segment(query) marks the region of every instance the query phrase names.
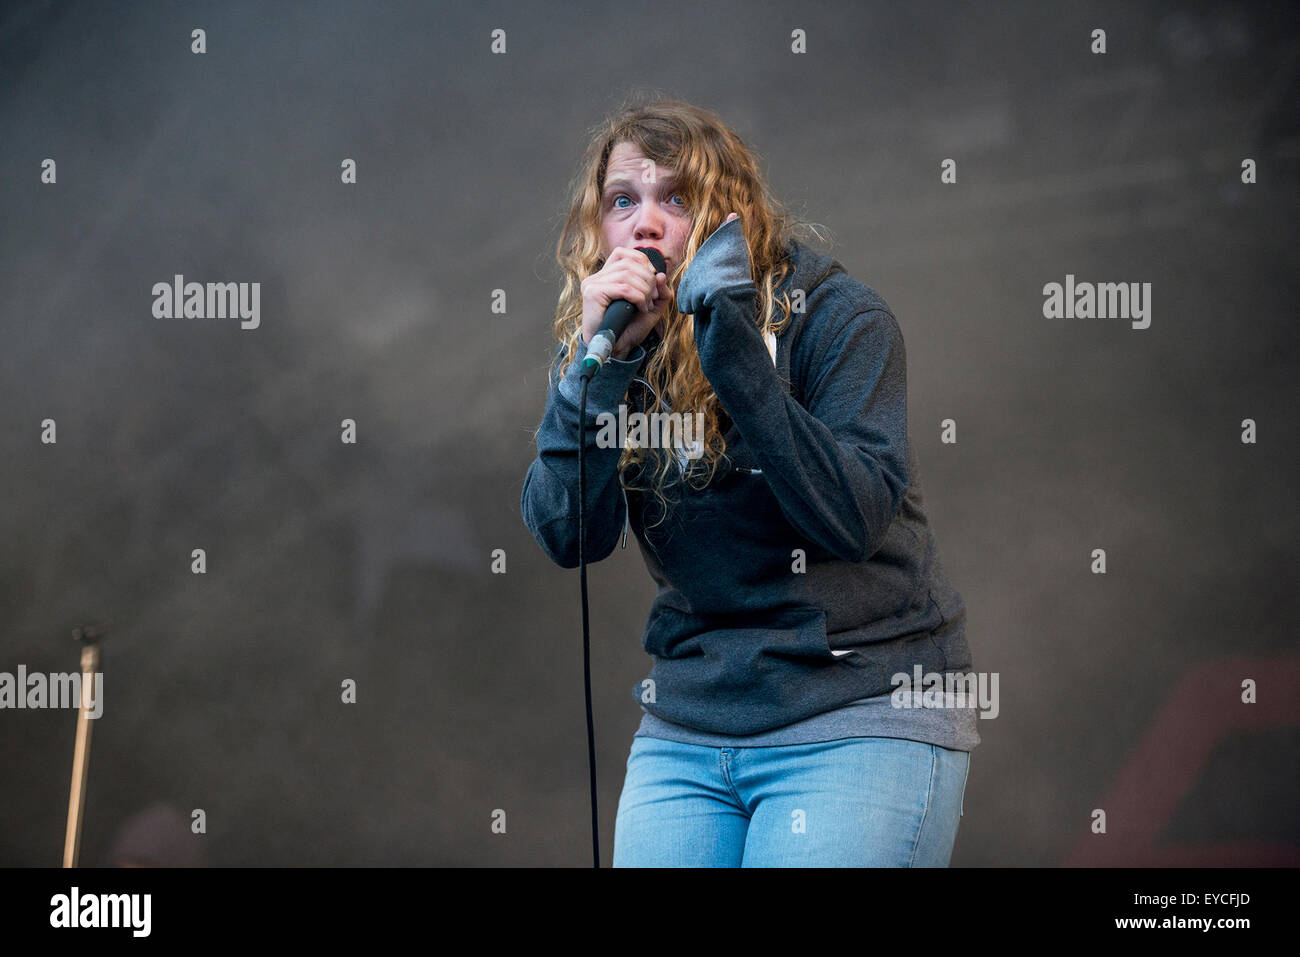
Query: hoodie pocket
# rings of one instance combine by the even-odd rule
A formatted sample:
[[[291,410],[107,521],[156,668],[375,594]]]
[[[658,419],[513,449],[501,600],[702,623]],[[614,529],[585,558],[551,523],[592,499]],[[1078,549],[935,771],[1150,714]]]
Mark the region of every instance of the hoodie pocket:
[[[675,659],[703,654],[699,639],[700,630],[694,621],[699,617],[679,611],[671,606],[663,605],[652,609],[643,638],[644,650],[656,658]]]
[[[772,614],[761,628],[761,651],[766,655],[779,658],[813,659],[824,662],[830,662],[838,660],[829,646],[826,627],[826,613],[821,607],[809,604],[789,607]]]
[[[796,605],[741,614],[691,615],[665,605],[653,611],[643,641],[646,652],[659,658],[676,659],[698,655],[707,655],[718,660],[717,671],[742,675],[746,669],[762,670],[772,664],[771,659],[798,661],[804,664],[828,663],[840,660],[829,648],[826,631],[826,616],[823,609],[814,605]]]

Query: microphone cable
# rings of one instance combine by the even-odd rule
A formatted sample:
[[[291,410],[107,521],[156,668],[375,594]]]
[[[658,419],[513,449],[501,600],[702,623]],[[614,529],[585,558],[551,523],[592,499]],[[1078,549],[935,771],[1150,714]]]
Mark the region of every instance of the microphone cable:
[[[591,380],[604,365],[604,355],[611,355],[619,337],[636,314],[636,308],[628,300],[616,300],[608,306],[600,328],[592,339],[592,345],[596,346],[596,337],[608,332],[608,347],[604,352],[588,356],[584,362],[579,408],[578,449],[579,492],[578,513],[578,550],[583,632],[583,663],[588,745],[593,858],[593,867],[600,868],[598,824],[596,762],[590,671],[589,616],[586,559],[586,498],[585,455],[586,414],[588,391]],[[664,256],[656,247],[634,247],[648,258],[657,273],[666,271]]]
[[[590,671],[590,650],[586,556],[586,534],[585,513],[586,509],[585,444],[587,396],[591,377],[583,376],[579,408],[579,424],[578,465],[579,476],[578,541],[579,569],[582,615],[584,683],[589,763],[591,821],[593,857],[593,868],[600,868],[597,799],[596,759]]]

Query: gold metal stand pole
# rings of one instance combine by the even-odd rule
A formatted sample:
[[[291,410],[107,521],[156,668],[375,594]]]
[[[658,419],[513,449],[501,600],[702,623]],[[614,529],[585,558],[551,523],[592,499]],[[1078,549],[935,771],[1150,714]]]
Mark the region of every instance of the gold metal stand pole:
[[[104,630],[94,626],[74,629],[74,638],[83,643],[80,662],[81,674],[81,698],[79,706],[63,860],[64,868],[76,868],[78,860],[85,800],[89,754],[91,741],[92,720],[89,716],[90,699],[99,662],[99,642]]]

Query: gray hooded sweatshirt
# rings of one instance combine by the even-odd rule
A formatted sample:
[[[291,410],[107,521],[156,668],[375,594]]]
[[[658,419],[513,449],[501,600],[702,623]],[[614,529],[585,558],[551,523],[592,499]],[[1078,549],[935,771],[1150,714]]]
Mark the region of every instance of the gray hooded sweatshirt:
[[[886,301],[832,259],[795,240],[788,247],[793,269],[779,288],[804,301],[776,340],[765,342],[756,323],[757,292],[739,219],[720,226],[701,246],[678,285],[677,308],[692,317],[701,366],[725,411],[726,456],[705,488],[703,463],[678,450],[647,449],[648,462],[619,478],[620,448],[596,442],[602,426],[628,397],[627,413],[650,408],[649,384],[637,376],[659,342],[653,335],[624,360],[609,359],[588,388],[586,438],[587,564],[609,557],[626,525],[635,533],[648,571],[659,587],[641,639],[654,667],[631,691],[646,713],[639,733],[697,743],[767,745],[872,735],[910,738],[968,751],[979,742],[972,708],[898,707],[920,699],[921,686],[901,683],[897,675],[968,674],[973,662],[964,634],[965,604],[944,573],[925,514],[915,453],[907,438],[905,343]],[[577,424],[585,343],[563,372],[564,345],[557,348],[534,460],[523,482],[521,517],[544,552],[562,568],[577,568]],[[661,454],[674,457],[665,510],[645,487]]]

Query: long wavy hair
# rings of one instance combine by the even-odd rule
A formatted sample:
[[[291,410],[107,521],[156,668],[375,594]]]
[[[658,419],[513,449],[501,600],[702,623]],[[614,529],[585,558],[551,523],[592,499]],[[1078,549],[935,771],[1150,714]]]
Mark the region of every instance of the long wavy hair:
[[[568,350],[560,369],[574,362],[582,338],[581,280],[602,268],[602,196],[609,158],[616,144],[628,142],[656,164],[674,170],[693,222],[683,257],[667,278],[670,300],[658,329],[659,341],[643,373],[654,395],[643,412],[703,413],[703,451],[682,479],[700,487],[711,481],[726,450],[718,413],[724,410],[701,368],[694,340],[694,317],[677,312],[675,297],[676,286],[702,243],[733,211],[740,214],[758,293],[757,325],[761,334],[779,333],[789,321],[792,307],[788,293],[775,293],[792,268],[787,247],[792,237],[817,231],[791,217],[771,195],[754,154],[716,113],[679,100],[660,98],[644,103],[627,102],[591,129],[589,144],[569,190],[568,214],[557,245],[557,258],[564,280],[556,310],[554,334]],[[676,480],[676,456],[625,443],[618,466],[620,484],[627,489],[652,489],[667,513],[664,488]],[[626,480],[628,472],[652,479],[646,487]]]

